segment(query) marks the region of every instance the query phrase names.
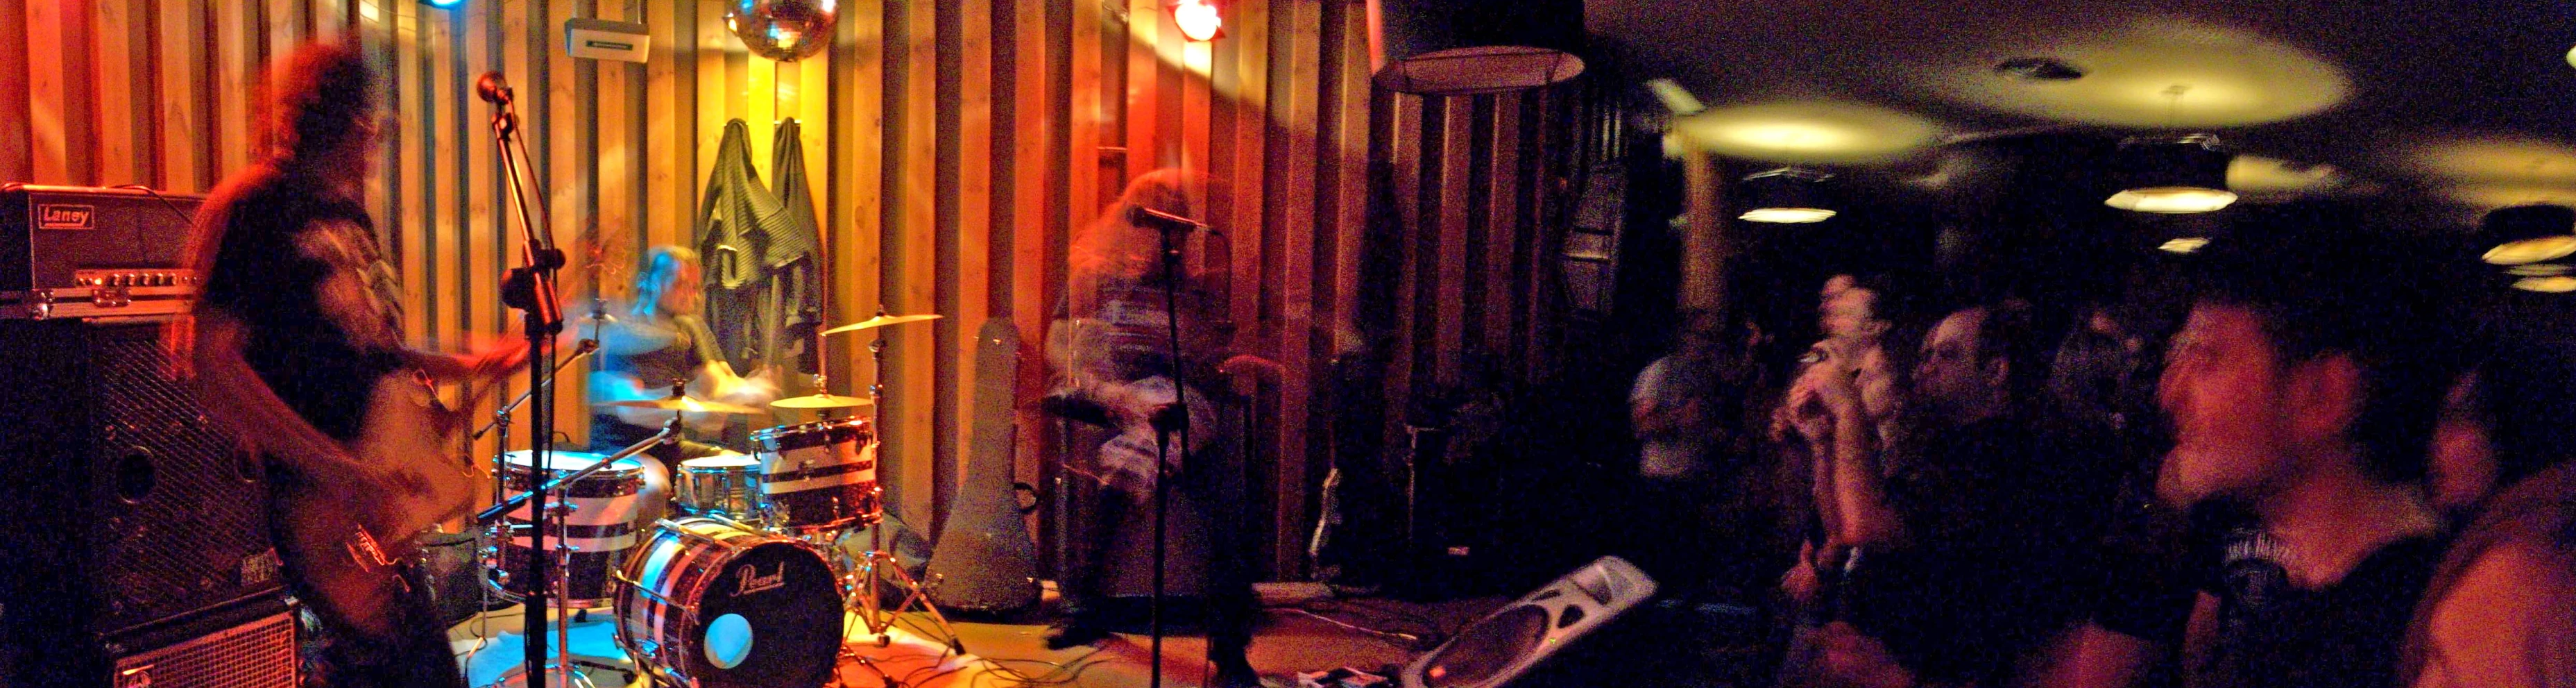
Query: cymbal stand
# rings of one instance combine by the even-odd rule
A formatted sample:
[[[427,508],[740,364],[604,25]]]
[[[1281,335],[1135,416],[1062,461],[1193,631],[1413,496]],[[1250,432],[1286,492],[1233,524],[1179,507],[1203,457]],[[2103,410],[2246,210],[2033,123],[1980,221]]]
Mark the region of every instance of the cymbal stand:
[[[684,433],[683,412],[673,411],[672,420],[658,433],[599,460],[589,466],[540,483],[514,498],[501,501],[475,516],[479,522],[496,524],[505,533],[511,528],[498,520],[539,494],[551,497],[543,501],[542,515],[532,527],[543,533],[550,523],[558,534],[566,529],[565,519],[575,508],[565,490],[582,479],[655,446],[679,442]],[[612,670],[632,675],[630,668],[577,659],[570,654],[569,626],[574,611],[567,606],[569,598],[568,576],[557,575],[548,580],[552,593],[544,609],[530,608],[523,612],[530,621],[552,612],[561,622],[547,625],[529,624],[539,634],[552,627],[555,659],[534,670],[522,664],[504,672],[486,686],[502,686],[513,676],[525,678],[532,673],[560,672],[558,685],[576,688],[598,688],[579,668]],[[565,537],[558,537],[546,555],[557,571],[570,571],[574,548]],[[532,467],[532,483],[546,474],[534,471]],[[529,685],[540,685],[542,681],[525,681]],[[675,384],[674,395],[680,394]]]
[[[954,629],[927,596],[925,586],[906,571],[896,557],[886,549],[884,538],[885,523],[881,516],[866,525],[870,535],[869,548],[844,577],[845,598],[852,599],[867,631],[877,636],[879,648],[890,645],[890,632],[899,614],[916,606],[931,617],[935,629],[947,636],[948,646],[954,652],[964,654],[964,648]],[[872,339],[869,348],[876,374],[869,387],[874,427],[882,436],[882,382],[884,338],[881,333]],[[884,608],[878,586],[883,577],[890,573],[904,592],[903,601],[890,610]],[[837,553],[839,539],[846,538],[848,531],[826,532],[834,542],[829,543]],[[876,502],[881,510],[886,508],[882,488],[878,487]],[[881,467],[885,456],[880,450],[877,458]]]

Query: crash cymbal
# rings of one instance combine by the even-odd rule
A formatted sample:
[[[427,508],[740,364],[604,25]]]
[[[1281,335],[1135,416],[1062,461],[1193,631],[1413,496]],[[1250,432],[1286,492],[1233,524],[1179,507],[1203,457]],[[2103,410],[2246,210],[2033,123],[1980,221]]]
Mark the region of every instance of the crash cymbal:
[[[864,407],[874,405],[870,399],[826,394],[811,395],[779,399],[770,403],[771,408],[802,409],[832,409]]]
[[[945,317],[937,314],[893,315],[881,314],[867,320],[826,330],[822,334],[835,334],[870,329],[892,325],[933,320]]]
[[[596,403],[594,407],[616,407],[743,415],[759,415],[768,414],[766,410],[729,403],[706,401],[681,396],[655,399],[620,401]]]

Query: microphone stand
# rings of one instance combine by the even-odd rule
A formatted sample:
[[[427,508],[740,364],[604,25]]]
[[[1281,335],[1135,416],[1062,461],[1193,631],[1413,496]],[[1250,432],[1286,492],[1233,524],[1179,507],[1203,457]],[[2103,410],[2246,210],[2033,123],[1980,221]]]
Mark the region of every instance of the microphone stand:
[[[523,230],[522,265],[510,270],[502,286],[503,304],[523,311],[531,390],[551,389],[553,340],[564,324],[555,284],[556,270],[565,264],[564,254],[549,242],[550,231],[542,231],[533,219],[521,168],[526,163],[524,143],[518,136],[518,121],[507,86],[485,91],[485,99],[496,106],[491,123],[499,156],[510,183],[511,198]],[[547,636],[553,557],[546,556],[546,525],[553,510],[542,487],[555,483],[550,458],[556,408],[549,395],[528,395],[531,432],[531,498],[535,503],[529,514],[536,525],[531,535],[527,591],[524,596],[525,679],[527,688],[544,688],[549,643]]]
[[[1168,468],[1170,447],[1176,429],[1182,464],[1189,465],[1190,422],[1177,311],[1178,288],[1184,274],[1183,244],[1174,236],[1193,227],[1196,223],[1155,222],[1160,247],[1169,357],[1166,361],[1173,384],[1176,423],[1155,423],[1157,438],[1153,516],[1153,562],[1152,595],[1149,606],[1150,661],[1149,688],[1162,688],[1164,627],[1163,620],[1166,592],[1167,544],[1167,513],[1172,473]]]

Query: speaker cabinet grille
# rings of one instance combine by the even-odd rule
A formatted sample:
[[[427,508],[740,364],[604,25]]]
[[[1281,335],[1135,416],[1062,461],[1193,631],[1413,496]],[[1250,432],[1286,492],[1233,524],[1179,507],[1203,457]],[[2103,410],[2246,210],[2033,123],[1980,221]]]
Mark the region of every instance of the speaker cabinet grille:
[[[295,688],[300,680],[294,621],[290,613],[282,612],[166,647],[117,659],[112,686],[116,688],[144,688],[155,685],[194,688]]]
[[[0,321],[0,423],[0,499],[18,507],[10,518],[0,519],[0,564],[14,573],[0,584],[0,598],[16,622],[98,639],[239,600],[276,594],[282,582],[264,524],[265,483],[209,420],[186,388],[166,375],[159,322]],[[17,643],[47,644],[52,640],[16,636]]]
[[[156,325],[103,328],[93,338],[89,379],[95,386],[89,501],[100,508],[86,524],[97,562],[114,564],[92,569],[98,583],[91,589],[103,630],[118,629],[204,607],[279,584],[276,571],[263,560],[269,544],[258,518],[260,501],[243,499],[261,486],[255,475],[246,475],[229,442],[211,428],[192,395],[164,375]]]

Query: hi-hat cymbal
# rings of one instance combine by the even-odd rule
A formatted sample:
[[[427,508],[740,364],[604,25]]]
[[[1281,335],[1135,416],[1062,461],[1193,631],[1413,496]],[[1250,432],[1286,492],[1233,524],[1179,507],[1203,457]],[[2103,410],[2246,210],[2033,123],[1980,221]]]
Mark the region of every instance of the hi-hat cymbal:
[[[831,409],[864,407],[873,405],[871,399],[818,393],[811,395],[779,399],[770,403],[772,408],[803,409]]]
[[[616,407],[743,415],[760,415],[768,413],[766,410],[729,403],[706,401],[681,396],[664,398],[594,403],[595,407]]]
[[[892,325],[933,320],[945,317],[937,314],[893,315],[880,314],[867,320],[826,330],[823,334],[835,334],[870,329]]]

